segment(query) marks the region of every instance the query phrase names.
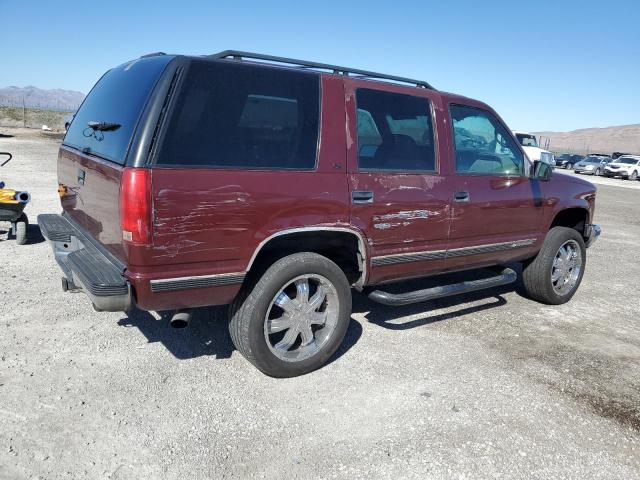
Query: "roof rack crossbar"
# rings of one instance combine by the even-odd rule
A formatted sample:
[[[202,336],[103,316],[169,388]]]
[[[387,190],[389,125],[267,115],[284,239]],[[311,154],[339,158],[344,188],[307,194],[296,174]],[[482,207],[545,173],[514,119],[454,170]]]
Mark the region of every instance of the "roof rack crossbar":
[[[259,60],[276,63],[280,63],[307,68],[311,68],[323,70],[328,70],[335,74],[348,76],[349,74],[353,74],[372,79],[383,79],[403,83],[413,84],[426,89],[435,90],[430,84],[424,81],[409,78],[390,75],[363,70],[315,62],[275,56],[234,50],[226,50],[209,56],[211,58],[222,59],[226,59],[230,57],[235,60],[250,59],[255,60]]]

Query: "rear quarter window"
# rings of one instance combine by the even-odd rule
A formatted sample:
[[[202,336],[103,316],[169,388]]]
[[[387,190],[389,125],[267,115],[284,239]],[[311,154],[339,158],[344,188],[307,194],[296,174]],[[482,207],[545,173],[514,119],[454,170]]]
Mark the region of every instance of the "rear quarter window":
[[[125,163],[128,148],[134,131],[144,107],[161,73],[173,57],[167,56],[160,56],[135,60],[110,70],[97,82],[77,112],[65,137],[64,144],[121,164]],[[94,131],[89,126],[89,122],[105,122],[118,125],[115,129],[107,131]]]
[[[253,169],[287,169],[302,170],[315,168],[319,121],[320,88],[318,75],[247,64],[193,60],[189,67],[166,127],[163,143],[156,161],[158,165]]]

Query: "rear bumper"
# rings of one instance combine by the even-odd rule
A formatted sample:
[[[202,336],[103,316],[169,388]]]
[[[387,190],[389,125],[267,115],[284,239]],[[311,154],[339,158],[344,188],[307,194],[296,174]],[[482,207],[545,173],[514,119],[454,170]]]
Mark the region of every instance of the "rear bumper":
[[[586,247],[589,248],[599,237],[601,233],[601,229],[599,225],[595,224],[591,224],[588,229],[587,233],[586,242]]]
[[[53,249],[55,258],[65,276],[64,287],[69,290],[80,290],[88,296],[96,309],[100,311],[129,311],[134,304],[131,285],[123,275],[125,267],[121,262],[108,252],[92,243],[76,224],[64,215],[47,214],[38,216],[38,223],[43,235],[49,242]]]

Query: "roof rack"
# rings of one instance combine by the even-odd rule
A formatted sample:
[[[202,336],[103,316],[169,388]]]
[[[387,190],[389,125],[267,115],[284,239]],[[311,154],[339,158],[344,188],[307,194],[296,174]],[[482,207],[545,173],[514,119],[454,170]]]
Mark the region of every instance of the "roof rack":
[[[209,58],[222,59],[230,58],[239,61],[243,59],[260,60],[268,62],[286,64],[303,68],[309,68],[332,71],[335,74],[348,76],[350,74],[354,74],[360,76],[357,78],[379,79],[390,80],[395,82],[412,84],[426,89],[435,90],[430,84],[424,81],[403,77],[389,75],[363,70],[315,62],[275,56],[234,50],[226,50],[209,56]]]

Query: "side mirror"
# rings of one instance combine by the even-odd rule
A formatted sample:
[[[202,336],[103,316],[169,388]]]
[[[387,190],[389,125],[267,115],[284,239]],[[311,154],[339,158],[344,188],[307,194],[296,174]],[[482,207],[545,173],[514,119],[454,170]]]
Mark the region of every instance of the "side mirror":
[[[537,160],[533,162],[532,171],[532,178],[543,181],[549,181],[551,177],[552,169],[548,163]]]

